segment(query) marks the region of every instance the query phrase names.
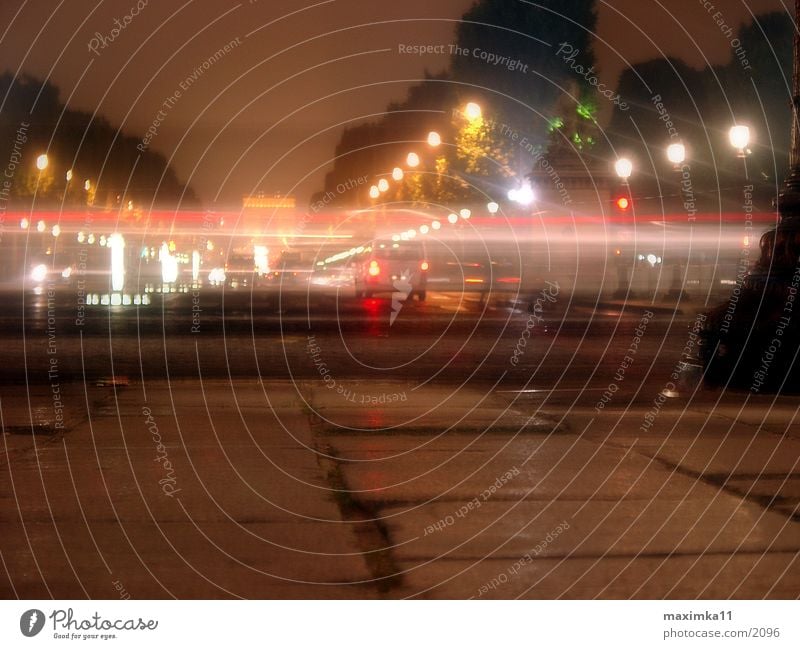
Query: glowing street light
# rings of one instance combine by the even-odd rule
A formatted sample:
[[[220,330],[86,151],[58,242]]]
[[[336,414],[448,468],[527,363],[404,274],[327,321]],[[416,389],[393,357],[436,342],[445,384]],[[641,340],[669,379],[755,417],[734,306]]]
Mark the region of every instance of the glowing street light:
[[[535,200],[535,196],[533,190],[529,184],[527,183],[516,189],[511,189],[508,193],[508,198],[512,201],[524,206],[530,205]]]
[[[745,157],[747,148],[750,141],[750,131],[749,127],[741,125],[734,125],[729,132],[729,139],[731,144],[738,152],[739,157]]]
[[[442,142],[440,134],[432,130],[428,135],[427,140],[428,145],[433,148],[440,146]]]
[[[86,179],[84,183],[84,190],[88,192],[89,191],[91,190],[91,181],[88,179]]]
[[[39,171],[44,171],[48,167],[49,161],[47,154],[42,154],[37,157],[36,162],[36,166]]]
[[[401,167],[395,167],[392,172],[392,177],[395,181],[399,182],[403,180],[404,176],[404,173]]]
[[[667,148],[667,157],[670,162],[677,167],[683,164],[686,159],[686,151],[685,146],[681,143],[672,143]]]
[[[439,230],[441,227],[441,223],[437,220],[436,220],[432,222],[431,227],[435,230]]]
[[[383,178],[381,178],[378,183],[377,187],[380,193],[388,191],[389,187],[389,183],[387,179]]]
[[[425,235],[429,233],[429,226],[427,225],[424,225],[420,226],[419,230],[421,234]]]
[[[456,224],[458,221],[458,215],[452,213],[448,215],[448,222],[451,224]]]
[[[41,283],[45,280],[47,276],[48,270],[47,266],[43,264],[39,264],[32,269],[31,274],[31,279],[36,283]]]
[[[624,181],[628,180],[632,174],[633,168],[633,164],[629,159],[625,158],[621,158],[616,161],[615,166],[615,171],[618,177]]]
[[[54,225],[51,231],[53,237],[56,238],[60,236],[61,230],[60,226],[58,224]]]
[[[411,168],[415,168],[419,166],[420,162],[419,156],[416,153],[412,152],[408,154],[406,161],[407,165]]]
[[[40,220],[37,224],[37,232],[42,233],[46,230],[46,225],[44,221]]]
[[[470,218],[471,216],[471,210],[465,208],[461,210],[460,211],[459,215],[460,213],[461,218],[466,220]]]
[[[73,176],[73,171],[74,170],[70,169],[66,171],[65,177],[67,182],[69,182],[72,180]]]
[[[125,241],[122,235],[118,233],[114,233],[108,237],[108,243],[111,250],[111,279],[113,291],[121,291],[124,286],[125,269],[124,258]]]
[[[380,195],[380,191],[377,185],[372,185],[374,186],[371,186],[369,191],[369,195],[371,199],[377,199]]]
[[[177,257],[171,255],[168,244],[163,241],[159,254],[159,258],[162,268],[162,281],[165,283],[172,283],[176,281],[178,277],[178,262]]]
[[[492,201],[487,204],[487,208],[490,214],[494,215],[495,214],[499,211],[499,206],[496,202]]]
[[[479,104],[474,102],[470,102],[465,106],[464,114],[468,120],[473,121],[482,118],[482,110]]]
[[[24,230],[28,229],[28,228],[30,224],[29,220],[27,218],[23,218],[20,222],[20,228]]]

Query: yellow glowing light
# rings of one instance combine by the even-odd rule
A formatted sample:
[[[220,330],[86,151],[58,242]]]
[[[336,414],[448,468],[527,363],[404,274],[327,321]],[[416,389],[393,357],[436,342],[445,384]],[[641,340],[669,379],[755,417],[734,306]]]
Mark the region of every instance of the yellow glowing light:
[[[480,105],[474,102],[471,102],[466,105],[464,112],[465,116],[471,121],[472,121],[482,118],[482,110]]]

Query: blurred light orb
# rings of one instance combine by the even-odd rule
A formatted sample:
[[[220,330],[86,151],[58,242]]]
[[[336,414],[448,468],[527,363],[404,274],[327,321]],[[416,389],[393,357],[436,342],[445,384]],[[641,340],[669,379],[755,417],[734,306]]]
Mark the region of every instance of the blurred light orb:
[[[432,222],[431,227],[435,230],[439,230],[441,227],[441,223],[437,220],[436,220]]]
[[[466,220],[470,218],[471,216],[471,210],[465,208],[461,210],[460,211],[459,215],[460,213],[461,218]]]
[[[404,173],[402,169],[399,167],[395,167],[393,170],[392,175],[393,179],[398,182],[402,181],[404,177]]]
[[[42,154],[37,157],[36,162],[36,166],[39,171],[44,171],[48,167],[49,161],[47,154]]]
[[[469,102],[465,108],[464,113],[468,120],[473,121],[482,118],[482,110],[480,105],[474,102]]]
[[[487,208],[490,214],[496,214],[499,210],[499,206],[496,202],[492,201],[487,204]]]
[[[452,213],[448,215],[448,222],[452,224],[456,224],[458,221],[458,215]]]
[[[377,187],[378,187],[379,192],[384,192],[388,191],[389,187],[389,183],[387,179],[383,178],[381,178],[378,183]]]
[[[31,278],[34,282],[39,283],[43,282],[46,279],[48,271],[46,264],[39,264],[33,268],[31,274]]]
[[[750,131],[749,127],[741,125],[734,125],[729,132],[729,139],[732,146],[740,151],[745,149],[748,145],[750,141]]]
[[[369,195],[371,199],[377,199],[380,195],[380,191],[377,185],[372,185],[374,186],[371,186],[369,191]]]
[[[684,163],[686,159],[686,151],[685,146],[681,143],[673,143],[668,146],[667,151],[667,157],[670,162],[676,165],[680,165]]]
[[[615,166],[615,171],[618,177],[626,181],[632,174],[633,168],[633,164],[629,159],[625,158],[621,158],[616,161]]]
[[[43,233],[45,231],[46,227],[46,226],[45,222],[40,220],[37,224],[37,230],[39,233]]]
[[[428,135],[427,140],[428,145],[435,148],[441,145],[442,141],[440,134],[432,130]]]
[[[407,155],[406,163],[409,167],[414,168],[418,167],[420,163],[420,158],[416,153],[412,152]]]
[[[23,218],[20,222],[20,228],[24,230],[28,228],[30,224],[29,220],[27,218]]]
[[[421,225],[419,229],[420,233],[424,235],[429,233],[430,230],[428,225]]]
[[[56,238],[60,236],[61,230],[60,226],[56,224],[57,225],[54,225],[51,231],[53,237],[57,237]]]

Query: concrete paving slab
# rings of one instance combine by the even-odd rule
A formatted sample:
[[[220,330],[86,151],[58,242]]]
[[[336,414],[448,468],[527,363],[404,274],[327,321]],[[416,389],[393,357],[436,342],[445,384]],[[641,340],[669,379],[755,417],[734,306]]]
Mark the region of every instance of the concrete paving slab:
[[[637,501],[607,502],[593,501],[590,506],[573,502],[536,503],[532,502],[510,503],[489,502],[459,518],[452,503],[426,505],[406,514],[391,507],[381,511],[393,542],[400,544],[395,550],[398,560],[415,560],[445,556],[452,558],[476,558],[504,556],[513,560],[539,548],[540,556],[578,557],[583,556],[634,556],[638,554],[684,554],[784,551],[800,551],[800,524],[720,492],[710,507],[706,496],[673,503]],[[565,523],[570,526],[558,535],[553,532]]]
[[[404,585],[401,592],[406,597],[433,599],[473,598],[478,599],[630,599],[728,599],[794,599],[800,591],[800,573],[797,569],[798,555],[794,553],[738,553],[734,555],[681,555],[664,558],[641,557],[637,558],[573,559],[566,560],[542,558],[515,568],[515,563],[504,560],[485,560],[478,563],[458,560],[441,560],[429,563],[401,563]]]
[[[359,500],[372,503],[390,502],[416,504],[436,499],[468,501],[473,498],[497,500],[614,500],[629,499],[648,500],[656,496],[668,500],[683,499],[694,482],[666,469],[660,464],[622,447],[602,446],[571,436],[537,436],[521,435],[513,438],[485,436],[480,438],[460,435],[447,435],[423,442],[418,437],[406,436],[373,439],[360,437],[338,438],[333,442],[347,485]],[[508,479],[502,478],[509,470],[513,475]],[[499,479],[502,486],[494,486]]]

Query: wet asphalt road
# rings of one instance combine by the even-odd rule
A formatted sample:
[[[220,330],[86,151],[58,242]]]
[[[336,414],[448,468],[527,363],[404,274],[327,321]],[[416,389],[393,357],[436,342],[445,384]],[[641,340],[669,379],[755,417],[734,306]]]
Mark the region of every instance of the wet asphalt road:
[[[540,300],[537,314],[529,313],[534,297],[500,294],[483,301],[480,295],[429,292],[426,302],[393,300],[390,294],[369,300],[333,295],[204,292],[193,298],[191,293],[155,298],[147,307],[87,307],[82,321],[77,321],[75,304],[57,298],[47,306],[46,296],[27,296],[24,305],[19,295],[4,295],[5,310],[0,321],[0,342],[4,350],[0,382],[9,385],[52,383],[54,366],[61,382],[93,382],[109,376],[124,376],[133,381],[204,377],[296,380],[343,379],[407,381],[414,385],[429,383],[498,385],[508,389],[598,389],[607,385],[640,332],[644,334],[636,346],[635,363],[627,370],[626,385],[634,389],[648,381],[663,382],[679,360],[697,305],[675,307],[658,303],[641,329],[648,304],[632,304],[625,308],[562,295]]]

